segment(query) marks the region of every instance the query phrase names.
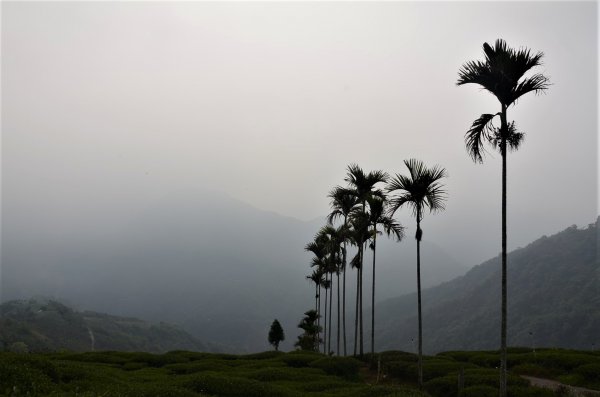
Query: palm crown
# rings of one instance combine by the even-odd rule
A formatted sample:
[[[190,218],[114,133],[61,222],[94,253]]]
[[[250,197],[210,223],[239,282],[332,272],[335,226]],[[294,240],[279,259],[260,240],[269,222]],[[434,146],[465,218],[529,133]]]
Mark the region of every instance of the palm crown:
[[[388,192],[395,192],[397,195],[391,198],[388,212],[391,217],[400,207],[407,206],[411,209],[418,222],[423,219],[423,209],[428,208],[432,212],[443,210],[446,193],[440,181],[446,174],[445,169],[438,166],[427,168],[423,162],[415,159],[404,160],[404,162],[409,171],[410,176],[396,174],[389,183],[387,189]]]
[[[504,40],[498,39],[493,48],[485,42],[483,46],[486,61],[469,61],[460,68],[457,86],[472,83],[477,84],[495,96],[501,104],[503,111],[493,114],[483,114],[473,122],[471,127],[464,137],[467,150],[474,161],[479,162],[483,161],[484,150],[483,146],[486,141],[494,148],[499,147],[503,156],[505,148],[501,143],[504,138],[509,149],[517,149],[525,134],[517,131],[515,123],[506,121],[506,109],[517,101],[522,96],[530,92],[539,93],[544,92],[549,86],[549,79],[544,75],[537,73],[529,77],[524,77],[526,73],[534,67],[540,66],[543,55],[542,51],[533,55],[529,49],[521,49],[517,50],[510,48]],[[500,128],[495,127],[491,122],[497,115],[503,118]]]

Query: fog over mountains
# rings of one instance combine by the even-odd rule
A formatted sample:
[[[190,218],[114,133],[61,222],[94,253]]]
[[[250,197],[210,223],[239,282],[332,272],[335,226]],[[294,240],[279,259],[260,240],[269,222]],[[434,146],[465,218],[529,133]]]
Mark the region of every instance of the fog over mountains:
[[[282,348],[291,349],[302,313],[314,305],[313,288],[305,277],[310,271],[309,264],[311,256],[302,249],[324,223],[324,218],[306,222],[257,209],[220,193],[198,190],[186,194],[167,196],[138,208],[133,207],[104,219],[96,213],[92,222],[81,212],[81,217],[60,222],[61,211],[49,211],[38,217],[19,211],[5,212],[2,257],[2,300],[24,299],[37,295],[48,296],[83,310],[94,310],[117,315],[134,316],[151,321],[165,321],[181,326],[202,341],[222,345],[224,350],[240,352],[268,349],[266,337],[270,323],[275,317],[280,320],[288,336]],[[378,239],[378,300],[415,291],[414,242],[409,228],[407,240],[401,243]],[[464,273],[466,268],[425,237],[423,279],[426,286],[432,286]],[[349,299],[353,297],[355,272],[348,275]],[[370,285],[369,272],[365,271],[365,285]],[[370,254],[364,258],[370,264]]]

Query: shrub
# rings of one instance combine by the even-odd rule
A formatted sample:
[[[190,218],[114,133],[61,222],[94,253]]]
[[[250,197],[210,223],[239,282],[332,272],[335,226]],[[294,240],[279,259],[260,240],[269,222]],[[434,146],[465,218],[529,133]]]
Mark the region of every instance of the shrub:
[[[319,359],[324,356],[317,354],[292,354],[290,353],[280,358],[287,366],[297,368],[308,367],[310,363]]]
[[[250,354],[242,356],[240,356],[240,358],[250,360],[256,360],[271,359],[279,357],[284,354],[286,354],[280,351],[265,351],[265,352]]]
[[[549,368],[544,367],[540,365],[528,363],[525,363],[511,367],[511,372],[513,372],[522,375],[527,375],[544,378],[553,378],[559,375],[561,373],[555,369]]]
[[[309,382],[314,381],[316,377],[324,375],[323,371],[318,369],[308,368],[293,369],[286,367],[278,368],[268,367],[259,369],[247,375],[248,378],[264,382],[283,381]]]
[[[467,387],[461,391],[458,395],[460,397],[498,397],[498,389],[487,385],[477,385],[475,386]]]
[[[406,361],[391,361],[393,362],[388,362],[384,365],[384,369],[386,373],[390,376],[394,378],[401,379],[408,379],[413,380],[417,378],[417,364],[412,362]]]
[[[182,383],[182,387],[186,388],[198,393],[214,394],[223,397],[286,397],[291,396],[296,397],[297,393],[285,389],[277,386],[263,383],[254,380],[235,377],[228,377],[215,373],[199,374],[192,378]]]
[[[219,361],[213,360],[204,360],[202,361],[194,361],[187,363],[181,363],[166,365],[164,368],[174,374],[190,374],[199,372],[210,371],[227,371],[231,368],[223,363]]]
[[[442,377],[430,380],[424,383],[424,387],[426,391],[430,394],[435,397],[457,397],[457,379],[453,377]]]
[[[380,354],[381,356],[382,362],[400,361],[417,362],[419,357],[415,354],[401,351],[387,351]]]
[[[313,361],[308,365],[311,367],[320,369],[331,375],[339,376],[348,379],[354,379],[358,377],[358,372],[361,365],[360,361],[351,357],[328,357]]]
[[[575,368],[573,372],[578,375],[582,376],[585,381],[592,382],[600,382],[600,363],[594,363],[590,364],[586,364]]]
[[[537,387],[521,387],[517,386],[508,388],[508,397],[555,397],[555,393],[551,390]]]
[[[575,352],[556,350],[558,351],[543,351],[537,354],[537,360],[542,366],[563,371],[570,371],[577,367],[587,364],[597,363],[599,362],[598,358],[588,354]]]
[[[123,370],[130,371],[138,370],[144,368],[146,368],[146,363],[136,362],[128,362],[124,364],[123,365]]]
[[[7,395],[13,395],[15,391],[17,395],[44,396],[54,388],[54,382],[59,381],[59,375],[54,365],[48,360],[39,356],[31,356],[26,354],[6,353],[0,353],[0,393],[4,393]]]

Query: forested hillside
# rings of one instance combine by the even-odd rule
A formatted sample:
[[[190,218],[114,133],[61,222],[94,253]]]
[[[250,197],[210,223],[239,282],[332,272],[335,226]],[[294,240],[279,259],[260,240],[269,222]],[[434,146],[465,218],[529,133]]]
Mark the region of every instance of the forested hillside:
[[[179,328],[164,323],[151,324],[135,318],[120,317],[88,311],[78,312],[56,301],[40,300],[9,301],[0,305],[0,348],[18,351],[50,351],[63,350],[80,351],[103,350],[162,352],[180,349],[205,351],[210,348]]]
[[[525,247],[511,252],[508,257],[508,342],[510,346],[540,346],[584,349],[597,348],[600,344],[600,265],[598,257],[598,232],[599,220],[583,229],[572,226],[550,237],[544,236]],[[429,352],[456,349],[465,350],[498,348],[499,344],[500,300],[500,257],[496,257],[475,267],[463,276],[424,291],[423,301],[424,349]],[[413,351],[417,332],[416,309],[416,294],[411,294],[382,302],[377,308],[381,329],[378,346],[383,350],[395,348]]]

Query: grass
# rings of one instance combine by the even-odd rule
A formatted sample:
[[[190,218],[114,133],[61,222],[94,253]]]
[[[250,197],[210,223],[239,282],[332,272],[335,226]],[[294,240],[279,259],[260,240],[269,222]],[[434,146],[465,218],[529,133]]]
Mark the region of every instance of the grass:
[[[496,396],[499,376],[497,366],[498,352],[447,352],[424,359],[425,392],[418,392],[416,385],[416,356],[410,353],[389,351],[373,357],[366,355],[362,361],[348,357],[327,357],[321,354],[305,352],[268,352],[246,355],[213,354],[181,351],[162,354],[107,352],[23,354],[1,352],[0,357],[0,397],[38,396],[61,397],[182,397],[214,396],[233,397],[299,397],[304,396],[393,397],[475,397]],[[599,389],[600,355],[588,352],[540,349],[534,354],[528,349],[510,349],[509,358],[511,373],[509,379],[509,397],[550,397],[556,395],[550,391],[532,387],[518,375],[529,375],[549,378],[573,385]],[[378,366],[382,372],[376,383]]]

